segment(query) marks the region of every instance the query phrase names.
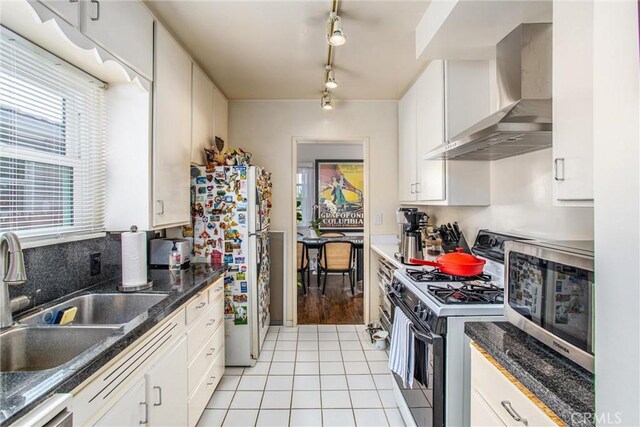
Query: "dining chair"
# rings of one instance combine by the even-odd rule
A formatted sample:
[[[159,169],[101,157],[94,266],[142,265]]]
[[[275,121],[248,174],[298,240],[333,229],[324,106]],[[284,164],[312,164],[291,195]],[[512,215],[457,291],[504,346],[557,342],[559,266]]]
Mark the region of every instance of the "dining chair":
[[[322,289],[322,295],[324,298],[326,286],[327,277],[329,273],[342,273],[344,283],[344,274],[348,272],[349,278],[349,282],[351,290],[353,296],[355,296],[355,284],[354,247],[353,242],[343,241],[337,242],[324,242],[321,246],[321,256],[318,263],[319,274],[324,273],[324,277]]]
[[[346,235],[342,232],[339,232],[333,231],[331,232],[322,232],[319,237],[323,238],[324,237],[343,237]],[[318,267],[317,276],[317,285],[319,289],[320,287],[320,270]],[[318,262],[322,257],[322,248],[321,246],[318,250],[318,257],[317,255]],[[344,275],[343,273],[343,277],[344,279]]]
[[[297,273],[300,274],[304,295],[306,295],[308,286],[310,280],[309,259],[308,247],[306,243],[302,242],[297,242]],[[305,281],[305,279],[305,273],[307,277]]]

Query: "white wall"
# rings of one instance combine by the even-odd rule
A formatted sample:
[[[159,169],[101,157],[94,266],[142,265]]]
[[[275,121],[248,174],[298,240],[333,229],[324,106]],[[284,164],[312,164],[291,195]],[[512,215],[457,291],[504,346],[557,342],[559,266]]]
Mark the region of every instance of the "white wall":
[[[363,159],[363,149],[362,144],[324,144],[320,142],[316,144],[299,144],[298,147],[297,156],[298,164],[314,164],[315,160],[328,159],[333,159],[359,160]]]
[[[488,228],[496,231],[509,232],[559,240],[593,240],[593,208],[578,208],[556,207],[552,206],[552,153],[550,149],[494,161],[490,164],[491,193],[491,207],[422,207],[432,218],[431,222],[437,223],[458,221],[468,241],[472,244],[479,229]]]
[[[229,126],[230,140],[233,146],[245,148],[253,154],[253,162],[272,171],[273,189],[272,227],[291,231],[292,220],[291,199],[294,189],[292,178],[292,137],[300,137],[338,140],[348,138],[369,137],[370,176],[369,189],[369,210],[372,219],[376,213],[383,213],[383,223],[379,225],[371,224],[370,234],[395,233],[395,209],[397,205],[397,101],[349,101],[337,102],[334,111],[323,111],[316,100],[288,101],[230,101]]]
[[[334,111],[323,111],[316,100],[284,101],[231,101],[229,112],[229,136],[233,146],[245,148],[253,154],[253,162],[272,171],[273,193],[272,228],[286,231],[294,237],[292,204],[294,192],[292,151],[293,147],[293,138],[335,140],[368,138],[368,162],[369,180],[365,195],[370,221],[369,234],[388,234],[396,232],[395,211],[397,204],[397,101],[348,101],[336,102]],[[365,294],[371,303],[365,305],[365,322],[369,313],[377,318],[377,286],[370,286],[368,292],[365,284]],[[293,321],[294,297],[289,292],[286,303],[288,312],[285,325]],[[382,224],[375,224],[373,220],[379,213],[383,216]],[[289,270],[286,283],[295,283]],[[365,269],[367,268],[369,251],[365,251]]]
[[[596,264],[595,343],[596,399],[596,414],[600,419],[597,425],[614,424],[636,426],[640,425],[640,287],[639,265],[640,259],[640,68],[638,14],[638,1],[595,1],[594,6],[594,171]]]

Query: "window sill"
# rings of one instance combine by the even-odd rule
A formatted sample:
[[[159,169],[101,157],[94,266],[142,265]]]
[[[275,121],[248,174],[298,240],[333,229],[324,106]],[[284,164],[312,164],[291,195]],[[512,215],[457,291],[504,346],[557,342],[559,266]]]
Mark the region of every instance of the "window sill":
[[[72,235],[68,235],[57,237],[46,237],[42,238],[34,237],[28,237],[20,238],[22,248],[24,249],[33,248],[52,245],[98,238],[106,236],[106,232],[95,232],[97,233]]]

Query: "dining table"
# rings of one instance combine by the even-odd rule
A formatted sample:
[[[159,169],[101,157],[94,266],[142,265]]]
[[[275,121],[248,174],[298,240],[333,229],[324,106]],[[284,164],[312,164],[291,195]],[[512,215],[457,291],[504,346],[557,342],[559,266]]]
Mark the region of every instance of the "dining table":
[[[320,249],[323,243],[328,242],[351,242],[355,249],[356,277],[358,282],[363,280],[364,262],[363,252],[364,244],[364,236],[360,235],[350,236],[346,236],[320,236],[316,237],[304,236],[298,236],[297,241],[305,243],[309,249]]]

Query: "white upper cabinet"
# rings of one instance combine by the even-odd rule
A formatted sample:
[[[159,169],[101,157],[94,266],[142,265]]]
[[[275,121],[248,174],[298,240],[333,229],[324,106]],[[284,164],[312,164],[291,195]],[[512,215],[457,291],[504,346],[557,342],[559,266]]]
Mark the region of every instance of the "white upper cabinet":
[[[39,3],[44,5],[71,25],[75,27],[79,27],[80,13],[79,0],[39,0]]]
[[[398,145],[399,151],[398,180],[399,184],[398,193],[398,197],[400,201],[416,201],[416,160],[415,156],[416,152],[416,88],[414,84],[405,94],[399,102],[398,109]]]
[[[490,114],[490,74],[488,61],[451,61],[433,60],[427,67],[416,82],[399,102],[399,200],[406,204],[461,205],[490,205],[489,163],[471,161],[424,160],[426,152],[447,141],[447,135],[455,135]]]
[[[564,206],[593,206],[593,2],[575,2],[553,1],[553,8],[553,135],[553,170],[554,204]]]
[[[141,2],[133,0],[112,1],[106,0],[84,0],[84,10],[82,22],[82,31],[88,37],[141,74],[147,78],[151,79],[153,75],[153,17]]]
[[[210,148],[214,140],[214,86],[204,73],[193,63],[192,72],[192,129],[191,152],[190,159],[191,163],[203,166],[206,162],[204,148]]]
[[[190,221],[190,172],[189,168],[191,149],[191,89],[192,63],[189,57],[161,24],[155,23],[154,109],[153,168],[153,227],[184,225]]]
[[[416,135],[417,141],[417,168],[416,201],[433,201],[446,199],[445,186],[445,160],[424,160],[422,155],[441,144],[445,138],[445,124],[444,65],[442,60],[436,60],[431,62],[417,81],[415,85],[417,90],[417,131]]]

